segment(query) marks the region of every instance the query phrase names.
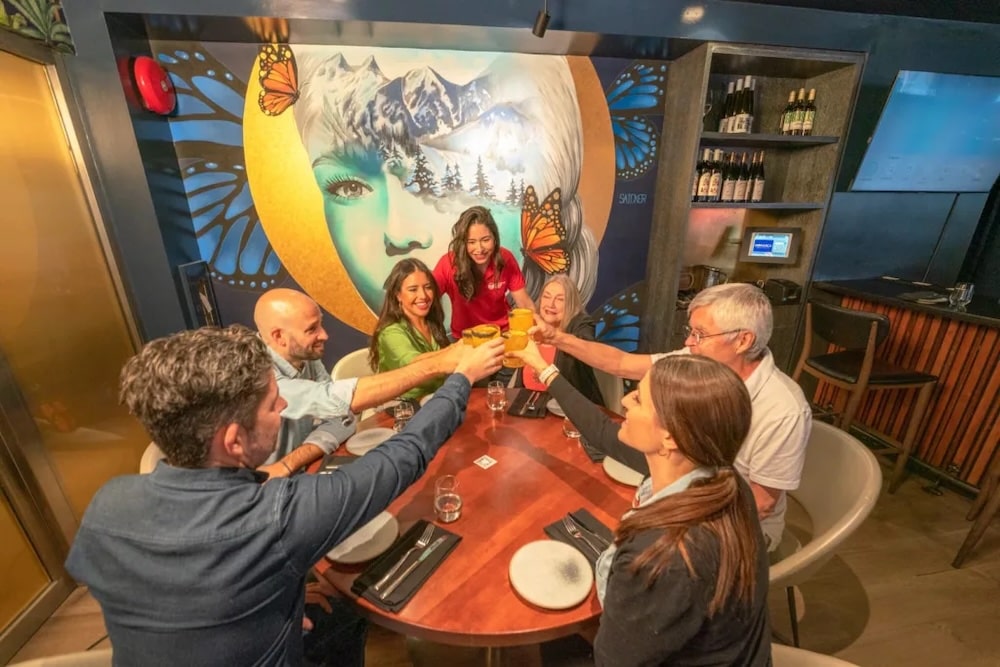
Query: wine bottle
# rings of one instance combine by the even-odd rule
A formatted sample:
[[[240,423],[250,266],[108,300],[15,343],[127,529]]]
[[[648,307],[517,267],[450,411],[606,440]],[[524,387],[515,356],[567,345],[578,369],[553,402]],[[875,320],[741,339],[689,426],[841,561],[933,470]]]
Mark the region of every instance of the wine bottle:
[[[793,112],[793,117],[790,124],[791,134],[797,136],[802,135],[802,129],[805,112],[805,89],[800,87]]]
[[[729,153],[724,167],[722,173],[722,187],[720,199],[724,202],[732,202],[733,200],[738,169],[735,164],[735,153]]]
[[[700,155],[696,163],[692,185],[692,194],[691,201],[693,202],[698,201],[698,188],[699,186],[701,173],[704,167],[704,163],[703,159]]]
[[[711,170],[709,165],[710,161],[711,149],[704,149],[701,162],[699,163],[698,174],[697,201],[702,202],[708,201],[708,189],[710,181],[710,176]]]
[[[754,109],[754,90],[755,80],[748,74],[744,80],[744,101],[740,116],[739,131],[748,134],[752,132]]]
[[[760,156],[756,163],[756,168],[753,175],[750,202],[761,202],[763,198],[763,194],[765,183],[764,156],[764,151],[761,151],[759,155]]]
[[[789,95],[788,102],[781,116],[781,124],[779,130],[781,135],[787,135],[791,134],[791,122],[794,114],[795,98],[795,92],[793,89]]]
[[[723,151],[717,148],[714,152],[710,168],[710,173],[708,195],[708,201],[712,202],[716,202],[720,200],[721,193],[722,173],[722,155]]]
[[[736,90],[734,95],[733,106],[730,112],[730,114],[725,132],[732,133],[736,131],[737,118],[739,113],[739,109],[743,99],[743,82],[742,77],[736,80]]]
[[[816,94],[815,89],[810,89],[808,99],[805,106],[803,119],[802,130],[802,135],[812,135],[816,112],[815,98]]]
[[[719,122],[719,127],[718,131],[722,133],[727,131],[729,119],[733,103],[735,84],[735,82],[730,81],[728,85],[728,90],[723,104]]]
[[[746,153],[744,152],[741,157],[740,164],[738,168],[738,175],[734,186],[733,201],[737,203],[741,203],[745,201],[747,196],[747,189],[749,182],[749,168],[746,162]]]

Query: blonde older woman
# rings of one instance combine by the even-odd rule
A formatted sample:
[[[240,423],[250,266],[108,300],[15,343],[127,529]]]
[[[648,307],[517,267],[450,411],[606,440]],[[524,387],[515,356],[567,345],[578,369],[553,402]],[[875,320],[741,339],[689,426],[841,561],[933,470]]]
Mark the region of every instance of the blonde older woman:
[[[560,274],[552,277],[545,285],[536,303],[536,310],[540,318],[548,325],[584,340],[595,340],[595,323],[584,310],[580,293],[573,281],[565,275]],[[603,406],[604,401],[592,367],[558,349],[553,362],[566,380],[592,402]]]

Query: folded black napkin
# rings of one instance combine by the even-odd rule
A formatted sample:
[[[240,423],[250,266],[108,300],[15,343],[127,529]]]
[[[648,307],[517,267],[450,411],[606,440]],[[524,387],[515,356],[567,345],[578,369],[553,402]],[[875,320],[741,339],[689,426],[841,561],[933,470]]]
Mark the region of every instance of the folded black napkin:
[[[610,544],[613,539],[613,531],[603,524],[586,509],[582,508],[568,514],[577,520],[576,524],[584,536],[597,547],[605,547]],[[562,516],[557,521],[544,527],[544,532],[551,538],[569,544],[577,549],[585,556],[592,566],[596,566],[596,562],[599,554],[583,540],[572,537],[564,526]]]
[[[434,545],[440,537],[444,539],[427,558],[416,566],[385,600],[381,599],[373,587],[404,555],[417,541],[429,522],[421,520],[416,523],[394,543],[392,547],[371,563],[355,580],[352,586],[352,592],[382,609],[395,613],[400,611],[440,565],[460,541],[461,537],[436,525],[427,546]],[[412,563],[416,562],[422,552],[418,550],[409,555],[405,563],[387,583],[385,589],[389,586],[396,576],[401,575]]]
[[[526,388],[519,390],[508,408],[507,413],[509,415],[533,418],[542,417],[547,413],[546,404],[549,399],[548,393],[535,391]],[[528,408],[529,401],[533,407],[533,410]],[[538,397],[531,401],[533,396]]]

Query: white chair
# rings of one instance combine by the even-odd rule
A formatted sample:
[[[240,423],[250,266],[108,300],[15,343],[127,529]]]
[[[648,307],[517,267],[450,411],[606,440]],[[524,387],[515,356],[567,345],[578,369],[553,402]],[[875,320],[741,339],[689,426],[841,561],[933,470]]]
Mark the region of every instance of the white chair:
[[[370,376],[375,374],[368,363],[368,356],[369,350],[365,348],[353,351],[347,354],[337,361],[331,370],[331,377],[335,380]]]
[[[107,648],[60,655],[38,658],[11,664],[10,667],[112,667],[112,648]]]
[[[609,410],[619,415],[623,415],[622,399],[624,398],[624,384],[622,379],[618,377],[598,369],[594,368],[594,375],[604,400],[604,406]]]
[[[335,363],[331,371],[332,380],[365,377],[375,374],[368,362],[368,356],[369,352],[368,348],[363,348],[351,352],[345,355]],[[360,420],[366,419],[376,413],[377,409],[369,408],[362,411],[358,418]]]
[[[140,461],[139,468],[140,474],[147,474],[151,472],[159,461],[165,459],[165,455],[159,447],[154,442],[150,442],[145,451]]]
[[[771,586],[785,588],[789,607],[794,644],[798,646],[798,621],[793,587],[805,581],[833,557],[836,550],[868,517],[881,491],[882,474],[874,455],[854,437],[831,425],[814,420],[799,488],[788,494],[801,504],[812,520],[812,535],[800,548],[770,567],[769,578]],[[783,545],[791,540],[783,539]]]
[[[772,658],[774,667],[857,667],[859,666],[834,657],[816,653],[797,648],[776,644],[772,644]]]

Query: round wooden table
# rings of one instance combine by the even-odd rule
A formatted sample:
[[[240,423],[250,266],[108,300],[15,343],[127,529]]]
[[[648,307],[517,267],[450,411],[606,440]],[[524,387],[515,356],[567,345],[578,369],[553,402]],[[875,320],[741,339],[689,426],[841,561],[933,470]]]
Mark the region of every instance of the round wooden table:
[[[509,582],[508,565],[517,548],[532,541],[548,539],[543,527],[582,507],[613,529],[629,506],[635,490],[608,478],[601,465],[591,461],[577,441],[562,435],[562,417],[524,418],[503,414],[494,417],[486,404],[485,390],[473,389],[464,423],[440,450],[424,476],[389,506],[388,511],[398,517],[401,533],[418,520],[436,521],[432,505],[434,481],[441,474],[457,475],[463,500],[462,516],[451,524],[439,524],[464,538],[399,614],[388,613],[350,594],[351,584],[364,566],[320,565],[317,569],[340,591],[354,599],[362,613],[379,625],[409,636],[443,644],[478,647],[507,647],[539,643],[575,633],[599,616],[601,609],[594,590],[582,604],[569,610],[554,611],[535,607],[518,596]],[[362,427],[386,426],[390,419],[381,413],[363,423]],[[473,462],[485,454],[498,462],[485,470]]]

